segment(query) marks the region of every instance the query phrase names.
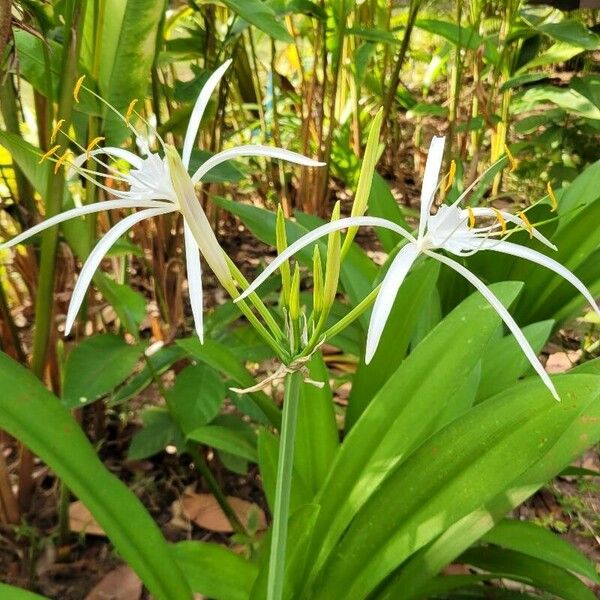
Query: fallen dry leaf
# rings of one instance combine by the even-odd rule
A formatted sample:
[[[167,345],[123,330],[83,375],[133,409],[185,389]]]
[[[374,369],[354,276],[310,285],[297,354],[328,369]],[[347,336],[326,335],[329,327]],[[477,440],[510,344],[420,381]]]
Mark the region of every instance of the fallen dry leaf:
[[[217,502],[214,496],[210,494],[201,494],[186,492],[180,500],[183,515],[198,526],[211,531],[225,533],[231,533],[233,529]],[[259,530],[266,529],[266,519],[264,513],[257,505],[236,497],[228,496],[227,499],[239,519],[244,525],[248,524],[249,519],[254,511]]]
[[[581,358],[582,354],[582,350],[575,350],[577,351],[557,352],[549,355],[545,368],[548,373],[555,374],[563,373],[571,369]]]
[[[69,505],[69,519],[71,532],[102,536],[106,536],[104,531],[91,514],[84,504],[79,501],[75,501]]]
[[[142,593],[142,582],[134,571],[126,565],[123,565],[108,573],[90,592],[84,600],[139,600]]]

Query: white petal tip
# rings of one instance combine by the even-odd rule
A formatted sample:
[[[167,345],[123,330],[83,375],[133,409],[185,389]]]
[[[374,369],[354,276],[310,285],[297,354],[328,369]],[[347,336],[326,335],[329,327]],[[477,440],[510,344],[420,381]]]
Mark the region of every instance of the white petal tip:
[[[369,365],[372,360],[374,355],[376,351],[376,348],[372,348],[368,346],[367,347],[365,351],[365,356],[364,361],[366,365]]]

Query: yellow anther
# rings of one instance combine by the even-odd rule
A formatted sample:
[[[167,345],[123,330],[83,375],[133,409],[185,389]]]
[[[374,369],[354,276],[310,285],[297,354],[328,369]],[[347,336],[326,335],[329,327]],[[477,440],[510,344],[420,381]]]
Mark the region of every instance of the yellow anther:
[[[55,145],[42,155],[40,160],[38,164],[40,164],[55,153],[60,147],[60,145]]]
[[[74,99],[78,104],[79,102],[79,94],[85,78],[85,75],[82,75],[77,81],[75,85],[73,91],[73,95]]]
[[[474,210],[470,207],[467,207],[468,217],[468,225],[470,229],[474,228],[476,222]]]
[[[50,142],[52,145],[55,141],[57,135],[60,130],[61,126],[63,125],[65,121],[64,119],[60,119],[54,126],[54,127],[51,134]]]
[[[54,173],[57,174],[60,168],[65,162],[66,161],[69,154],[69,151],[67,150],[58,158],[55,164],[54,169]]]
[[[505,151],[510,163],[510,172],[512,172],[516,169],[517,165],[517,162],[512,153],[509,149],[507,145],[505,143],[504,147]]]
[[[102,141],[106,138],[99,136],[91,140],[86,149],[86,156],[89,160],[91,150]]]
[[[533,236],[533,226],[527,217],[524,212],[519,212],[517,213],[519,217],[523,222],[526,229],[529,233],[531,239]]]
[[[131,117],[134,112],[135,105],[137,104],[138,100],[139,99],[133,99],[130,103],[126,112],[125,119],[125,120],[128,126],[129,125],[129,121]]]
[[[456,173],[456,163],[453,159],[450,164],[449,170],[446,183],[444,187],[444,193],[451,187],[454,182],[455,177]]]
[[[507,232],[507,226],[505,218],[503,216],[499,210],[493,207],[492,208],[496,216],[497,220],[501,227],[502,232],[503,234]]]
[[[558,206],[558,201],[550,183],[549,181],[547,184],[547,191],[551,201],[552,207],[551,212],[555,212],[557,210]]]

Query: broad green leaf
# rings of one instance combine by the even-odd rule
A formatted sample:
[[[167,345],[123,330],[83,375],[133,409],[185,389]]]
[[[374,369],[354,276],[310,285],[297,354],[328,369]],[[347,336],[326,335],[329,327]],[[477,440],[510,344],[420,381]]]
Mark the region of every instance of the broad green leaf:
[[[528,89],[520,95],[513,111],[518,114],[536,108],[542,103],[550,102],[563,109],[567,112],[578,116],[596,120],[600,119],[600,107],[596,106],[587,98],[577,91],[571,88],[564,88],[548,85],[540,85]]]
[[[128,0],[124,3],[116,0],[112,0],[106,9],[101,48],[93,51],[102,53],[100,64],[100,88],[107,101],[123,112],[134,98],[145,98],[150,71],[154,58],[156,47],[156,40],[159,23],[163,15],[164,7],[163,2],[149,2],[145,0]],[[117,145],[130,134],[121,118],[108,109],[105,114],[104,130],[108,143]]]
[[[40,150],[20,137],[12,133],[0,130],[0,145],[4,146],[9,152],[14,160],[36,191],[43,197],[45,196],[46,187],[48,179],[50,173],[51,163],[46,161],[40,165]]]
[[[575,46],[569,43],[561,42],[556,42],[552,46],[529,61],[519,69],[519,73],[523,73],[529,71],[534,68],[551,64],[564,63],[585,50],[580,46]],[[541,76],[547,77],[546,73]],[[530,75],[535,75],[535,72]]]
[[[468,48],[475,51],[482,43],[482,37],[471,27],[463,25],[459,26],[455,23],[434,19],[417,19],[414,26],[444,38],[453,44]]]
[[[478,399],[485,399],[511,386],[532,367],[512,335],[508,335],[497,342],[492,341],[482,358],[482,370],[480,386],[478,393]],[[522,330],[535,352],[539,354],[549,337],[555,322],[548,320],[526,326]]]
[[[139,331],[140,325],[146,314],[146,300],[141,294],[133,289],[128,285],[119,283],[99,270],[94,276],[94,282],[108,303],[113,307],[123,326],[126,330],[137,338],[139,338]]]
[[[587,403],[582,401],[578,415],[546,454],[503,492],[444,531],[442,535],[429,546],[416,553],[400,570],[389,587],[389,592],[381,600],[396,600],[399,589],[407,600],[425,599],[429,596],[424,592],[427,582],[504,518],[506,514],[524,501],[564,469],[588,447],[600,440],[600,403],[597,395],[591,392]],[[521,397],[528,397],[527,392],[532,380],[517,384],[511,393],[518,394],[521,389]],[[587,382],[570,374],[566,380],[572,390]],[[596,376],[595,382],[600,381]]]
[[[369,365],[361,361],[354,377],[346,415],[346,431],[350,429],[364,411],[373,397],[396,370],[403,360],[423,309],[434,289],[439,271],[439,264],[434,261],[426,261],[413,270],[401,287],[387,322],[376,353]]]
[[[329,382],[329,373],[321,356],[318,352],[313,357],[308,365],[311,380],[325,383],[323,388],[319,389],[307,382],[302,383],[299,403],[294,461],[297,472],[313,496],[317,493],[326,478],[339,446],[339,441],[332,394]]]
[[[230,419],[221,418],[218,422],[194,428],[187,434],[187,438],[239,457],[251,462],[257,463],[258,459],[257,442],[255,433],[249,424],[232,415],[222,415]]]
[[[243,388],[252,386],[257,383],[240,361],[225,344],[209,339],[205,339],[203,345],[196,336],[176,341],[176,344],[182,348],[197,361],[202,362],[223,373],[237,385]],[[280,412],[269,397],[263,392],[257,392],[249,395],[258,408],[262,411],[272,424],[278,426],[280,419]]]
[[[154,374],[162,375],[173,363],[186,357],[187,355],[183,348],[176,345],[172,345],[161,348],[158,352],[153,354],[145,359],[151,364],[151,368],[146,364],[142,370],[131,378],[127,383],[117,390],[110,399],[109,404],[114,405],[119,404],[128,400],[143,391],[154,380]]]
[[[0,395],[0,427],[22,442],[44,461],[64,482],[77,498],[83,502],[106,533],[118,552],[138,574],[151,593],[159,600],[190,600],[191,593],[179,569],[171,557],[166,543],[154,521],[134,494],[102,465],[89,441],[69,412],[32,374],[5,355],[0,353],[0,387],[6,391]]]
[[[595,600],[596,595],[575,576],[559,567],[519,552],[491,547],[484,548],[479,547],[471,549],[462,555],[461,561],[487,571],[510,574],[510,578],[549,592],[565,600]]]
[[[141,460],[157,454],[164,451],[167,445],[175,443],[181,452],[184,446],[179,427],[172,418],[168,411],[163,408],[153,407],[145,410],[142,414],[143,427],[133,435],[128,452],[128,460]]]
[[[593,564],[573,546],[563,539],[545,528],[528,521],[520,521],[516,519],[503,519],[491,530],[481,538],[482,542],[499,546],[507,549],[516,551],[552,564],[563,569],[582,575],[598,583],[600,579]]]
[[[414,449],[442,425],[440,421],[452,396],[471,376],[491,335],[499,325],[500,319],[479,294],[473,294],[451,313],[423,340],[400,366],[376,395],[344,441],[326,481],[316,500],[321,506],[313,540],[315,570],[320,566],[356,513],[392,469],[406,459]],[[507,305],[515,298],[523,284],[513,282],[493,285],[494,293]]]
[[[251,588],[257,575],[257,569],[256,565],[223,546],[218,544],[194,541],[185,541],[174,545],[171,550],[172,555],[185,577],[193,592],[217,600],[248,600]]]
[[[579,21],[569,19],[558,22],[554,22],[544,23],[536,26],[537,30],[558,41],[570,44],[588,50],[595,50],[600,49],[600,37],[585,26]]]
[[[289,43],[293,42],[293,39],[285,27],[279,21],[275,13],[266,3],[261,0],[221,0],[226,6],[250,24],[255,26],[274,39]]]
[[[597,402],[600,395],[600,381],[596,376],[559,376],[555,380],[560,395],[566,400],[561,404],[553,401],[546,387],[539,380],[533,379],[471,409],[464,417],[453,422],[426,442],[403,463],[391,472],[354,519],[341,542],[332,554],[315,587],[315,599],[336,597],[335,590],[344,589],[347,596],[358,599],[364,598],[411,555],[478,508],[506,491],[519,476],[523,475],[547,454],[571,426],[579,420],[582,410],[593,401]]]
[[[399,44],[400,40],[397,39],[392,32],[380,28],[372,27],[352,27],[346,29],[345,34],[352,35],[371,42],[389,44]]]
[[[186,435],[197,428],[208,424],[217,416],[225,398],[226,390],[221,378],[215,369],[203,364],[189,365],[178,374],[173,387],[167,391],[166,397],[172,417]]]
[[[0,595],[3,599],[8,600],[48,600],[47,598],[31,592],[29,591],[1,583],[0,584]]]
[[[86,405],[111,392],[129,376],[142,354],[143,350],[141,346],[128,344],[120,337],[110,334],[103,334],[85,338],[69,353],[65,367],[63,389],[63,404],[69,408],[76,408]]]

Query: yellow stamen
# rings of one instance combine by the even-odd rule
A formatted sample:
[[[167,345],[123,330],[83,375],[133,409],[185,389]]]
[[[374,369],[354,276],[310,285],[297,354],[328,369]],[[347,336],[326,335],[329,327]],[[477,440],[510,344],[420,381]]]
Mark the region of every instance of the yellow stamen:
[[[125,120],[128,126],[131,117],[134,112],[135,105],[137,104],[138,100],[139,99],[133,99],[130,103],[126,112],[125,119]]]
[[[67,150],[59,157],[55,164],[54,169],[54,173],[57,174],[60,168],[65,162],[66,161],[69,154],[69,151]]]
[[[86,157],[89,159],[91,150],[102,141],[106,138],[99,136],[91,140],[86,149]]]
[[[55,145],[42,155],[40,160],[38,164],[39,164],[43,163],[46,159],[53,155],[60,147],[60,145]]]
[[[64,119],[60,119],[55,125],[53,129],[51,135],[50,142],[52,145],[55,141],[57,135],[60,130],[61,126],[63,125],[65,121]]]
[[[456,173],[456,162],[452,159],[447,177],[447,181],[444,187],[444,193],[451,187],[454,181]]]
[[[527,231],[529,232],[530,238],[533,238],[533,226],[527,217],[524,212],[518,212],[517,214],[519,217],[523,222]]]
[[[476,220],[475,218],[475,214],[472,208],[471,207],[467,207],[468,217],[468,223],[469,229],[473,229],[475,225]]]
[[[499,210],[493,207],[492,208],[492,209],[496,215],[496,217],[501,227],[502,232],[503,234],[507,232],[507,226],[506,221]]]
[[[547,184],[547,191],[551,201],[552,205],[552,207],[551,212],[555,212],[557,210],[558,206],[558,201],[550,183],[549,181]]]
[[[85,78],[85,75],[82,75],[77,81],[74,87],[73,94],[74,99],[78,104],[79,102],[79,94]]]
[[[516,169],[517,165],[517,162],[512,153],[509,149],[507,145],[505,143],[504,148],[507,156],[509,160],[511,166],[510,168],[510,172],[512,172]]]

